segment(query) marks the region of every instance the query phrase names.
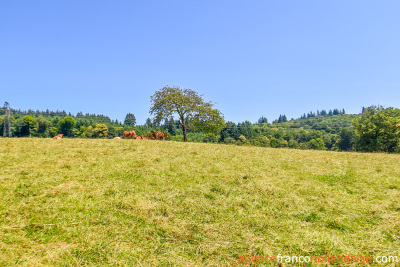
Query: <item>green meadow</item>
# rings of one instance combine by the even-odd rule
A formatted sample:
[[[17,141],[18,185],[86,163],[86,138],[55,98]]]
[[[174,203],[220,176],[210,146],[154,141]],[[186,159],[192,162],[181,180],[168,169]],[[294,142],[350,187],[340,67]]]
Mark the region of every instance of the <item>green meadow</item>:
[[[291,256],[330,255],[400,256],[400,154],[372,154],[283,149],[164,141],[139,140],[67,139],[58,140],[32,138],[6,139],[0,138],[0,266],[246,266],[238,261],[240,256],[258,256],[287,255]],[[282,266],[304,266],[300,264],[284,264]]]

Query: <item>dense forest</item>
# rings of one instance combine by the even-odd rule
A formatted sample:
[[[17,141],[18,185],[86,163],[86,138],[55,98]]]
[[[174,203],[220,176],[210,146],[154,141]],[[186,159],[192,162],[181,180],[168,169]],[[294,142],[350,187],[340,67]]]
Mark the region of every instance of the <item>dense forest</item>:
[[[334,109],[328,111],[324,110],[301,115],[298,119],[288,120],[285,114],[270,123],[263,115],[255,124],[249,121],[238,123],[228,121],[222,131],[216,134],[210,135],[200,131],[195,131],[188,129],[188,141],[195,142],[204,142],[280,148],[315,149],[319,150],[381,152],[399,152],[400,146],[400,109],[371,106],[363,109],[362,114],[346,114],[344,110]],[[88,138],[112,138],[116,136],[122,136],[123,132],[134,129],[138,135],[151,135],[149,131],[156,130],[167,132],[170,140],[182,141],[182,131],[178,121],[172,118],[161,123],[153,123],[149,117],[144,125],[136,125],[135,115],[131,113],[127,114],[124,121],[113,120],[104,115],[79,113],[75,115],[62,111],[24,111],[11,109],[11,131],[13,137],[52,137],[57,134],[62,133],[65,137]],[[0,130],[3,134],[5,111],[0,109]]]

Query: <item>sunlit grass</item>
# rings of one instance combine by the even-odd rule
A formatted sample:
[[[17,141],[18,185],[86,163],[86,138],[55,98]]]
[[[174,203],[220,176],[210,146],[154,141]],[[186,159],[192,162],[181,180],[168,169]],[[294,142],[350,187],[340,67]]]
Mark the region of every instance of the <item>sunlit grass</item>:
[[[36,139],[22,138],[18,139],[0,139],[0,265],[24,265],[29,266],[52,265],[123,265],[168,266],[238,265],[239,256],[296,255],[322,255],[326,253],[333,255],[399,255],[400,239],[400,155],[368,154],[246,147],[165,141],[128,140]]]

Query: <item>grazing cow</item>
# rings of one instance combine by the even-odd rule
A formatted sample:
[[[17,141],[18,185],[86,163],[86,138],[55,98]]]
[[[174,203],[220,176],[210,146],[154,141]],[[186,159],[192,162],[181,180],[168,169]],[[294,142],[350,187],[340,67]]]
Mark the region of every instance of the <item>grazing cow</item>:
[[[123,136],[125,137],[123,138],[130,138],[135,139],[137,135],[136,134],[135,130],[130,130],[132,131],[125,131]]]
[[[63,134],[59,134],[53,137],[53,139],[55,139],[60,140],[63,136]]]
[[[120,137],[114,137],[114,139],[123,139]]]
[[[158,131],[151,131],[152,135],[153,135],[154,139],[161,139],[163,140],[169,136],[165,133]]]

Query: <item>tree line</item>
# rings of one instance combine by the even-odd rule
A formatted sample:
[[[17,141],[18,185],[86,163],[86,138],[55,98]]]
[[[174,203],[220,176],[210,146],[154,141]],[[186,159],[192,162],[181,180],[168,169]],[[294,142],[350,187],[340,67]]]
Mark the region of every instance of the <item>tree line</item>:
[[[385,152],[400,152],[400,110],[392,107],[372,106],[363,109],[361,114],[346,114],[345,109],[322,110],[301,115],[298,119],[287,119],[286,115],[282,114],[270,124],[267,118],[262,115],[256,123],[248,121],[236,123],[229,121],[225,122],[221,112],[214,108],[211,102],[207,102],[193,90],[165,87],[155,93],[151,98],[152,104],[150,113],[154,115],[153,119],[147,118],[145,125],[136,125],[136,119],[133,113],[127,113],[123,123],[103,115],[77,113],[76,115],[62,111],[32,111],[11,110],[11,125],[12,135],[18,137],[51,137],[61,133],[66,137],[89,138],[112,138],[116,136],[122,136],[124,131],[135,130],[138,135],[150,135],[151,130],[158,130],[168,133],[169,139],[179,141],[202,142],[280,148],[307,149],[342,151]],[[0,110],[0,122],[4,121],[4,110]],[[3,132],[3,123],[0,124],[0,131]]]

